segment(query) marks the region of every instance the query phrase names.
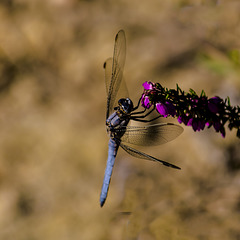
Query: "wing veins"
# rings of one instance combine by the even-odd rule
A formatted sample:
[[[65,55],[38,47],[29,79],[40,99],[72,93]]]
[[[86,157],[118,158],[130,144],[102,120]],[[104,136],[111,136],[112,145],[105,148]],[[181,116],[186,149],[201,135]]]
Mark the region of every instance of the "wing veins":
[[[155,161],[161,163],[166,166],[169,167],[177,169],[181,169],[181,168],[175,165],[162,160],[156,158],[145,153],[139,151],[135,149],[121,143],[120,142],[120,146],[129,154],[135,157],[147,160]]]
[[[155,124],[147,126],[140,127],[134,126],[130,126],[124,127],[121,129],[116,129],[116,131],[123,131],[125,132],[121,139],[122,142],[143,146],[152,146],[157,145],[164,144],[170,141],[171,141],[177,137],[183,132],[183,128],[181,126],[173,124],[174,123],[162,123],[158,124]]]
[[[109,114],[112,109],[118,91],[121,84],[123,74],[123,70],[125,62],[126,54],[126,41],[125,34],[123,30],[120,30],[117,34],[115,38],[115,42],[114,49],[112,67],[111,81],[109,85],[109,89],[107,92],[108,96],[107,101],[107,111],[106,116],[108,119]]]

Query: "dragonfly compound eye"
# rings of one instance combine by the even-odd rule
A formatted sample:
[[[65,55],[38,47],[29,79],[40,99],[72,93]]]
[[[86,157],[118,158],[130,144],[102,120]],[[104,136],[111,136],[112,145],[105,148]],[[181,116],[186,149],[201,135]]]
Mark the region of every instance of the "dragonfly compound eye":
[[[133,104],[131,100],[132,99],[126,98],[127,99],[123,98],[121,99],[119,99],[118,103],[121,110],[123,112],[126,114],[127,114],[131,112],[133,108]]]

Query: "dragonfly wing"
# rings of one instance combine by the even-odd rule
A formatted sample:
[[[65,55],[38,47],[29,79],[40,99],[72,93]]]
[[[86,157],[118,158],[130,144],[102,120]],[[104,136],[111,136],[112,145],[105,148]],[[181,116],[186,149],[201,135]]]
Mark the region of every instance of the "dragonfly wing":
[[[121,84],[125,62],[126,56],[126,41],[125,34],[123,30],[120,30],[117,34],[115,38],[115,42],[114,49],[112,65],[112,72],[109,76],[110,71],[109,70],[110,66],[106,66],[105,65],[108,78],[111,74],[111,78],[107,92],[107,109],[106,118],[110,117],[109,116],[109,113],[112,111],[116,97],[118,91]]]
[[[103,67],[105,71],[105,79],[106,91],[107,96],[109,92],[109,88],[112,76],[112,66],[113,58],[108,58],[104,63]]]
[[[160,160],[156,158],[145,153],[139,151],[135,149],[121,143],[120,146],[129,154],[135,157],[148,160],[159,162],[168,167],[174,168],[177,169],[181,169],[181,168],[177,166],[162,160]]]
[[[113,109],[112,110],[113,106],[116,106],[116,101],[120,99],[121,98],[126,98],[129,96],[126,84],[123,77],[120,83],[119,89],[115,95],[115,97],[113,97],[114,94],[112,95],[111,100],[112,104],[111,105],[111,109],[109,109],[109,113],[111,113]],[[103,68],[104,66],[105,72],[105,77],[106,91],[108,97],[110,84],[111,82],[112,74],[112,70],[113,58],[108,58],[104,63]]]
[[[135,145],[146,146],[153,146],[157,145],[164,144],[175,139],[177,137],[183,132],[183,128],[181,126],[173,124],[174,123],[157,123],[159,124],[155,124],[146,126],[137,127],[137,126],[128,126],[117,131],[125,131],[125,134],[122,136],[121,141]]]

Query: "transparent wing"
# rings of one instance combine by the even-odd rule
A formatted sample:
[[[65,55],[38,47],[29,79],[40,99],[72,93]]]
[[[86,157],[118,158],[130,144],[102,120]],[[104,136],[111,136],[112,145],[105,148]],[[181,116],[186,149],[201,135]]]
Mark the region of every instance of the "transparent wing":
[[[107,107],[106,118],[110,117],[109,116],[109,113],[112,111],[116,97],[118,91],[121,84],[123,74],[123,70],[125,62],[126,54],[126,41],[125,34],[123,30],[120,30],[117,34],[115,38],[115,43],[113,56],[112,69],[112,73],[109,71],[110,65],[107,61],[105,65],[105,70],[107,78],[108,83],[111,75],[111,78],[108,89],[107,94]]]
[[[125,83],[123,76],[122,79],[120,83],[119,89],[116,94],[116,96],[111,98],[112,103],[111,105],[111,109],[109,109],[109,114],[111,113],[113,109],[112,108],[117,105],[117,101],[121,98],[125,98],[129,97],[128,90],[127,91],[126,81]],[[104,63],[105,75],[106,93],[108,97],[110,82],[111,82],[112,74],[112,68],[113,58],[108,58]]]
[[[177,166],[162,160],[160,160],[145,153],[139,151],[135,149],[121,143],[120,146],[129,154],[135,157],[148,160],[155,161],[162,163],[163,165],[177,169],[181,169],[181,168]]]
[[[112,66],[113,58],[108,58],[104,63],[103,67],[105,71],[105,79],[106,93],[108,97],[110,82],[111,82],[112,74]]]
[[[163,144],[168,142],[171,141],[177,137],[183,132],[183,128],[181,126],[173,124],[174,123],[158,123],[160,124],[155,124],[146,126],[136,127],[135,126],[123,127],[120,129],[116,129],[116,131],[125,131],[125,134],[121,137],[121,141],[127,143],[143,146],[153,146]]]

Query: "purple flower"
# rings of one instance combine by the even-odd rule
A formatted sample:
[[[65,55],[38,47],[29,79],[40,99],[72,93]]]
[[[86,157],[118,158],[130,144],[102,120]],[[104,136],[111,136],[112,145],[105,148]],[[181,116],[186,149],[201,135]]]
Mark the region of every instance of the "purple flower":
[[[214,122],[213,121],[213,126],[217,133],[218,132],[219,132],[221,127],[221,123],[218,121]]]
[[[199,130],[204,130],[205,126],[205,121],[203,120],[199,120],[198,124]]]
[[[216,132],[220,132],[223,138],[224,137],[225,137],[226,134],[224,126],[223,126],[219,120],[218,120],[214,122],[213,121],[213,126],[216,131]]]
[[[159,103],[156,103],[156,108],[159,113],[164,117],[168,117],[166,116],[171,115],[173,118],[176,114],[176,111],[174,105],[172,103],[168,102],[164,103],[166,104],[161,103],[157,102]]]
[[[145,108],[149,109],[150,108],[152,104],[150,103],[149,98],[146,94],[143,94],[141,100],[142,106]]]
[[[154,86],[154,84],[152,82],[148,81],[145,82],[141,85],[143,86],[145,90],[153,90]]]
[[[186,126],[189,120],[189,117],[185,115],[182,115],[178,117],[178,122],[181,123],[179,124],[184,123]]]
[[[208,101],[208,106],[209,110],[213,113],[218,113],[220,109],[220,105],[222,101],[222,99],[216,96],[217,97],[210,98]]]
[[[222,137],[224,138],[226,134],[225,129],[223,126],[220,130]]]
[[[179,123],[185,122],[183,123],[188,126],[192,126],[193,130],[195,131],[199,131],[204,129],[205,125],[205,121],[203,119],[193,118],[192,117],[190,118],[186,116],[185,115],[185,119],[184,117],[179,117],[178,119]]]
[[[186,125],[188,126],[192,126],[193,120],[193,118],[190,118],[187,123]]]
[[[192,123],[192,127],[194,131],[199,131],[198,125],[198,121],[195,119],[193,119]]]
[[[205,122],[203,120],[199,119],[193,119],[192,126],[192,127],[194,131],[198,131],[203,130],[205,126]]]
[[[164,117],[167,117],[168,115],[168,109],[166,105],[161,103],[156,103],[156,107],[158,112]]]
[[[181,116],[178,117],[178,122],[181,124],[183,121],[183,117]]]
[[[165,104],[168,110],[168,114],[172,116],[173,118],[176,114],[176,110],[173,104],[169,102],[166,102]]]

